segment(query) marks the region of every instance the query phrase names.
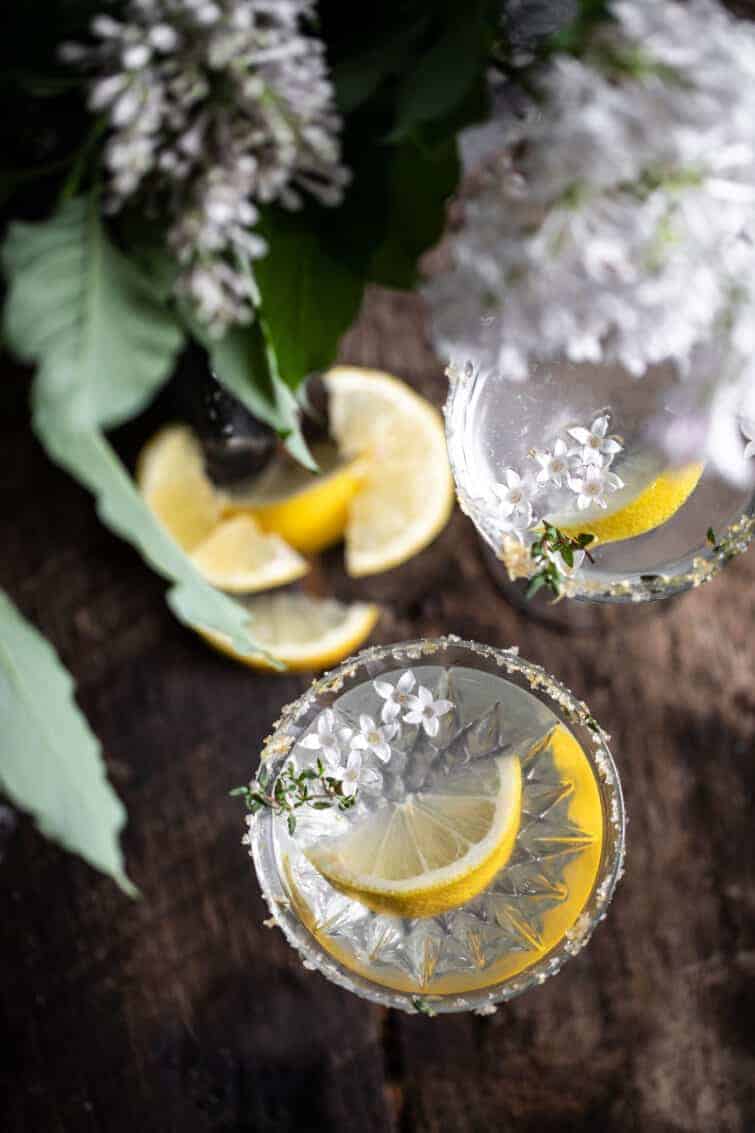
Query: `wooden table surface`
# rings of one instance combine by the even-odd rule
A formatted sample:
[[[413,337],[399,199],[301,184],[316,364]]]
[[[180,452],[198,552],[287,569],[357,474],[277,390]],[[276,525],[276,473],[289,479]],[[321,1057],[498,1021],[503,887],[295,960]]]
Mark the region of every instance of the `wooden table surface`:
[[[321,581],[340,595],[376,597],[387,607],[374,640],[386,642],[447,631],[499,645],[515,643],[585,697],[611,735],[629,811],[627,874],[594,941],[558,977],[488,1017],[408,1017],[366,1004],[304,970],[277,930],[264,928],[265,909],[241,837],[242,810],[226,791],[251,775],[262,739],[281,707],[304,689],[306,677],[254,674],[219,657],[173,620],[162,598],[163,586],[130,549],[98,525],[89,497],[45,460],[18,411],[0,418],[4,508],[0,520],[0,584],[50,638],[77,679],[79,700],[104,746],[110,775],[131,815],[124,841],[130,874],[144,895],[134,903],[79,861],[46,843],[24,819],[4,847],[0,944],[0,1129],[9,1133],[114,1133],[344,1130],[373,1131],[564,1133],[571,1130],[742,1133],[755,1124],[755,968],[752,806],[755,722],[753,615],[755,553],[744,557],[707,587],[647,611],[608,609],[596,633],[559,633],[513,610],[491,585],[470,523],[459,513],[435,544],[407,566],[375,579],[349,582],[334,551],[320,564]],[[376,293],[342,348],[343,359],[393,370],[440,402],[445,382],[424,338],[417,299]],[[121,442],[131,454],[154,422],[125,429]]]

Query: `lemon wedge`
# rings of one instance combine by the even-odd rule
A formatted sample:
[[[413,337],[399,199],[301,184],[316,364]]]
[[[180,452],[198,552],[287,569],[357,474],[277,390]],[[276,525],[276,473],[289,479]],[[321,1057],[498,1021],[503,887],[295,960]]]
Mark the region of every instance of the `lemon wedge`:
[[[336,367],[323,378],[329,397],[330,427],[344,461],[360,458],[367,460],[360,486],[350,503],[346,528],[346,569],[351,576],[362,576],[380,572],[401,564],[419,552],[437,536],[450,518],[454,497],[441,415],[433,406],[403,382],[387,374],[354,367]]]
[[[565,534],[574,537],[580,533],[591,533],[595,537],[591,546],[633,538],[655,529],[668,521],[684,504],[697,486],[703,471],[704,464],[696,462],[678,468],[664,470],[637,493],[636,478],[628,479],[623,468],[618,469],[622,477],[627,480],[624,486],[607,499],[607,509],[596,512],[594,508],[589,515],[573,512],[547,517],[548,521]]]
[[[307,855],[311,863],[335,888],[376,911],[406,917],[420,917],[440,914],[467,902],[484,890],[510,857],[520,824],[522,780],[519,758],[511,754],[490,762],[483,776],[476,768],[463,772],[444,783],[444,792],[417,792],[396,805],[385,805],[344,834],[317,844]]]
[[[309,570],[307,562],[277,535],[264,533],[250,517],[238,516],[219,523],[211,532],[190,554],[191,560],[205,579],[213,585],[230,593],[251,593],[286,585],[302,577]]]
[[[184,550],[190,551],[211,533],[221,519],[222,501],[205,472],[201,449],[192,431],[187,426],[171,425],[162,429],[145,445],[138,459],[136,474],[137,483],[146,503],[162,525]]]
[[[320,470],[319,474],[311,473],[285,453],[273,460],[263,472],[248,485],[240,485],[228,491],[225,506],[227,513],[248,515],[255,519],[262,530],[277,533],[292,547],[305,554],[317,553],[342,539],[348,523],[350,504],[360,489],[366,468],[362,457],[343,460],[334,444],[323,443],[312,446],[312,454]]]
[[[296,591],[250,598],[244,602],[253,620],[251,629],[255,642],[293,671],[322,670],[338,662],[359,648],[372,631],[379,617],[379,608],[373,604],[357,602],[346,604],[327,598],[316,598]],[[220,651],[249,666],[260,669],[272,668],[262,657],[237,654],[220,635],[204,633],[204,637]]]
[[[309,569],[305,560],[278,535],[265,533],[250,516],[241,516],[223,519],[224,495],[215,488],[205,472],[200,444],[190,429],[180,425],[171,425],[160,430],[147,444],[140,455],[137,466],[137,482],[148,506],[168,532],[188,554],[198,571],[213,585],[232,593],[250,593],[288,584],[302,577]]]

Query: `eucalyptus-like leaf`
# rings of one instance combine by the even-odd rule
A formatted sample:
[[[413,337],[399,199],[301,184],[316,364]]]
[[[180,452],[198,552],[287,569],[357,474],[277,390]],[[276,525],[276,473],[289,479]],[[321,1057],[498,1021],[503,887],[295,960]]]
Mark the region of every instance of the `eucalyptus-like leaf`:
[[[64,414],[68,423],[106,428],[120,424],[142,410],[169,375],[183,336],[178,321],[147,278],[109,241],[100,217],[98,198],[75,198],[64,203],[56,214],[44,223],[12,223],[2,250],[3,265],[9,284],[4,320],[6,341],[20,358],[38,365],[35,387],[35,402]]]
[[[5,594],[0,592],[0,719],[3,723],[0,744],[0,788],[15,805],[33,815],[41,832],[116,881],[125,892],[134,897],[137,891],[126,875],[118,836],[126,820],[125,809],[108,782],[99,744],[73,699],[73,682],[49,643],[23,618]]]
[[[187,556],[156,520],[105,437],[96,429],[64,428],[51,411],[38,410],[35,416],[35,429],[50,456],[86,486],[96,497],[98,515],[111,529],[131,543],[157,572],[174,583],[167,595],[168,604],[179,619],[190,627],[222,634],[235,649],[243,653],[255,653],[278,665],[272,657],[254,644],[249,632],[250,614],[244,607],[210,585],[200,576]]]
[[[101,432],[135,414],[147,403],[170,372],[184,334],[157,288],[110,243],[99,216],[97,198],[69,200],[47,223],[12,225],[1,255],[10,287],[4,316],[8,344],[22,359],[37,363],[33,400],[35,430],[50,456],[96,494],[99,516],[117,533],[131,542],[162,575],[176,584],[168,594],[169,604],[181,621],[193,627],[222,634],[234,648],[244,653],[258,652],[248,634],[249,612],[205,582],[180,548],[157,523]]]

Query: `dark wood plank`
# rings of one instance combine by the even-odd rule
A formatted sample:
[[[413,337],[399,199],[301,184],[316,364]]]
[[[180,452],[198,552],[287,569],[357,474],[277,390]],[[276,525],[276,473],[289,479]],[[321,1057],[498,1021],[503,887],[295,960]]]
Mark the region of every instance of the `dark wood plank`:
[[[31,440],[22,415],[0,418],[4,509],[0,518],[0,583],[54,643],[78,680],[80,702],[105,746],[110,772],[129,809],[127,861],[144,899],[132,904],[80,862],[47,845],[24,820],[7,845],[0,872],[4,901],[0,948],[0,1127],[13,1133],[274,1130],[556,1131],[745,1132],[755,1121],[753,1089],[753,744],[755,728],[753,620],[755,556],[740,560],[712,585],[649,612],[609,609],[593,634],[561,634],[513,610],[492,585],[470,525],[460,514],[431,549],[401,569],[362,583],[345,578],[336,552],[321,563],[322,581],[341,596],[368,595],[386,603],[378,641],[451,631],[497,644],[520,643],[523,654],[546,665],[588,701],[612,735],[630,810],[628,873],[594,942],[556,979],[489,1018],[409,1018],[365,1005],[302,969],[278,932],[262,927],[265,911],[240,841],[241,816],[226,790],[249,775],[262,739],[281,706],[304,688],[305,678],[255,675],[213,654],[172,619],[162,599],[163,587],[128,548],[100,528],[87,495],[50,466]],[[341,351],[345,359],[392,369],[440,401],[445,382],[425,340],[418,299],[376,293]]]

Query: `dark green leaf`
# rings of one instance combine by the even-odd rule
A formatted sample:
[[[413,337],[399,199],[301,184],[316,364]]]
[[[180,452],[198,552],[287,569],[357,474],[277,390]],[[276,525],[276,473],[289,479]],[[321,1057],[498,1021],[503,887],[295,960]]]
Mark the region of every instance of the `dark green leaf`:
[[[229,791],[229,797],[246,796],[249,792],[249,788],[246,786],[242,786],[233,789]]]
[[[561,548],[561,554],[566,565],[571,568],[574,564],[573,548],[567,544]]]
[[[296,818],[293,814],[289,814],[287,822],[288,832],[290,836],[294,835],[296,828]]]
[[[0,706],[2,710],[2,749],[0,753],[0,788],[17,806],[33,815],[42,833],[84,858],[95,868],[111,876],[124,891],[133,897],[137,891],[125,874],[118,836],[126,820],[125,809],[108,783],[99,744],[73,699],[73,682],[49,643],[23,619],[7,597],[0,591]]]
[[[327,210],[309,209],[296,214],[272,209],[266,213],[263,230],[269,245],[269,254],[255,264],[255,274],[260,292],[265,331],[269,343],[274,351],[281,380],[293,390],[310,374],[332,364],[338,341],[355,317],[361,300],[364,278],[345,256],[337,255],[332,242],[326,238],[332,230],[333,218],[321,214]]]
[[[473,0],[466,5],[450,4],[444,9],[442,29],[435,43],[406,74],[398,94],[394,138],[406,138],[421,124],[442,118],[449,114],[463,101],[470,89],[483,72],[492,45],[498,22],[498,5],[486,0]]]

